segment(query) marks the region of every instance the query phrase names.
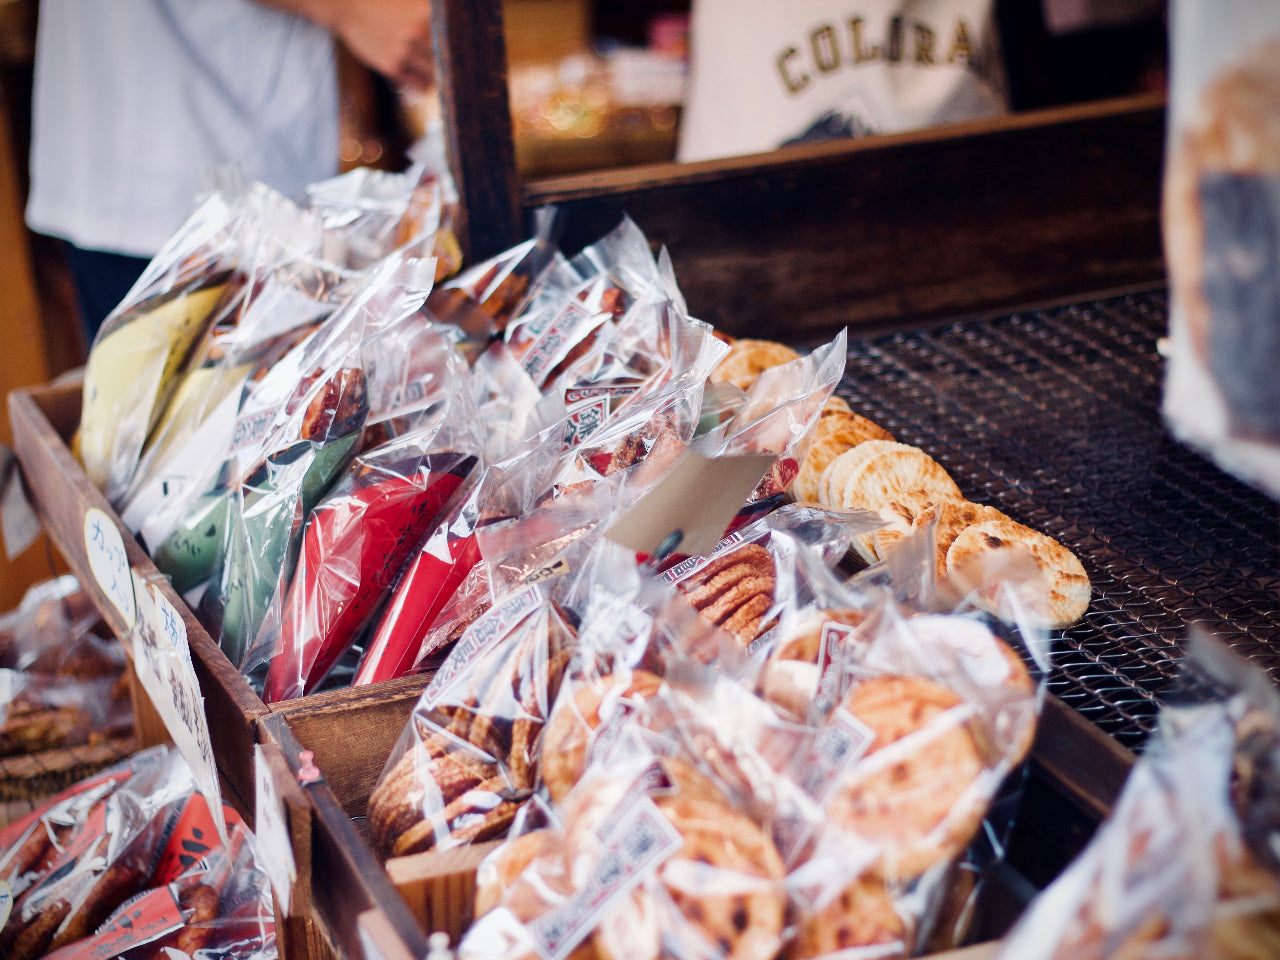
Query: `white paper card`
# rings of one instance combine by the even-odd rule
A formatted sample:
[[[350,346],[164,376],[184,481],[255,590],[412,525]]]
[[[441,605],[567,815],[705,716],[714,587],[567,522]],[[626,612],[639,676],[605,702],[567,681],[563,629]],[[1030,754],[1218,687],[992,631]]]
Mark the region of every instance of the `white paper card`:
[[[260,745],[255,745],[255,833],[260,861],[268,875],[282,915],[289,915],[291,890],[297,875],[286,811],[283,802],[276,789],[270,766]]]
[[[109,516],[98,508],[91,508],[86,511],[84,521],[84,537],[86,553],[92,574],[99,587],[121,614],[127,627],[133,629],[137,618],[137,609],[132,573],[121,533]]]
[[[139,680],[181,754],[193,771],[197,785],[207,802],[223,843],[228,841],[217,769],[210,739],[203,698],[191,659],[185,623],[177,610],[154,585],[148,585],[135,573],[139,615],[132,637],[135,670]]]

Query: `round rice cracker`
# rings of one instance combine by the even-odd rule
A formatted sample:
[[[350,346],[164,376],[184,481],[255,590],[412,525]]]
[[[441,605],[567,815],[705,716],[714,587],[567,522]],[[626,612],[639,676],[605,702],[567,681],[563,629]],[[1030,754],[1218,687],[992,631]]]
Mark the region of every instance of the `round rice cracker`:
[[[809,449],[791,488],[793,498],[798,501],[819,502],[818,497],[819,482],[826,467],[840,454],[868,440],[894,441],[891,434],[868,419],[850,411],[833,413],[822,416],[816,425]]]
[[[892,450],[914,450],[919,449],[909,445],[890,440],[866,440],[841,453],[830,462],[820,475],[817,492],[817,502],[822,506],[831,509],[843,509],[843,490],[850,477],[874,456]]]
[[[888,526],[874,532],[875,553],[883,557],[908,535],[929,528],[933,523],[935,551],[937,580],[941,582],[946,576],[946,555],[951,544],[964,529],[972,524],[989,520],[1005,520],[1010,519],[996,508],[962,499],[946,499],[927,506],[913,518],[909,531],[898,525]]]
[[[798,718],[807,717],[818,690],[821,677],[819,667],[823,635],[829,623],[854,628],[866,618],[863,612],[853,608],[832,608],[821,610],[804,619],[779,640],[772,649],[760,675],[760,693],[762,697]]]
[[[845,509],[860,509],[878,513],[889,529],[909,533],[916,517],[928,506],[947,499],[964,499],[961,491],[947,472],[938,462],[918,448],[909,447],[905,449],[888,449],[868,457],[849,474],[840,495],[840,505]],[[876,549],[876,537],[881,531],[857,537],[855,547],[870,562],[877,562],[885,558]]]
[[[637,933],[641,938],[662,915],[656,898],[665,894],[681,915],[686,925],[724,960],[772,960],[780,950],[786,917],[787,899],[783,883],[786,868],[770,837],[755,822],[726,804],[704,799],[684,796],[657,800],[657,805],[683,838],[683,846],[660,866],[652,883],[661,884],[661,894],[644,884],[607,913],[593,937],[599,955],[607,960],[636,960]]]
[[[530,864],[544,856],[558,856],[560,838],[557,831],[547,828],[543,828],[511,838],[491,851],[478,866],[476,876],[474,914],[478,919],[501,902],[503,894]]]
[[[985,767],[979,747],[968,727],[966,714],[943,716],[964,705],[955,693],[932,681],[914,676],[886,675],[867,680],[847,693],[842,707],[868,727],[874,738],[864,754],[837,782],[826,798],[825,809],[831,822],[881,846],[876,872],[894,882],[907,882],[962,851],[978,828],[985,812],[986,798],[976,787]]]
[[[542,749],[542,778],[554,802],[561,802],[581,778],[596,731],[602,723],[601,710],[605,708],[611,718],[620,710],[628,710],[654,696],[662,684],[661,678],[647,671],[637,670],[628,674],[612,674],[593,682],[583,682],[573,692],[573,696],[559,697],[543,732]]]
[[[789,346],[773,341],[745,338],[736,340],[708,379],[713,382],[729,382],[747,392],[765,370],[799,358],[800,354]]]
[[[827,399],[820,413],[820,417],[825,417],[832,413],[839,412],[852,412],[850,405],[846,400],[838,395],[833,393]]]
[[[844,890],[824,907],[802,920],[797,934],[784,954],[785,960],[808,960],[855,948],[875,946],[883,948],[873,953],[877,960],[908,956],[910,927],[896,909],[883,879],[876,877],[862,877]]]
[[[1079,621],[1087,610],[1091,597],[1091,582],[1078,557],[1062,544],[1044,534],[1011,520],[987,520],[970,525],[959,534],[948,549],[946,560],[947,575],[963,589],[973,591],[978,602],[998,616],[997,591],[1000,585],[1000,564],[984,563],[999,552],[1021,554],[1032,558],[1039,573],[1039,581],[1032,595],[1023,594],[1022,599],[1049,629],[1064,629]]]

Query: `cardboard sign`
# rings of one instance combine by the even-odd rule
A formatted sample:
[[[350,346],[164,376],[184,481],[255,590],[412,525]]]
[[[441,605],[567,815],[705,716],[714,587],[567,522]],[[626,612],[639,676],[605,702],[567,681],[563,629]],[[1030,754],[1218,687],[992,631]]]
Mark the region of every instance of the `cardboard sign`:
[[[748,454],[710,459],[691,449],[680,457],[662,481],[647,493],[606,531],[607,538],[639,553],[653,555],[674,532],[679,532],[680,538],[676,546],[679,552],[697,556],[712,552],[733,519],[775,460],[776,454]]]
[[[297,873],[286,810],[283,802],[277,791],[271,766],[260,744],[254,747],[256,812],[255,831],[259,854],[259,860],[269,877],[281,914],[287,916],[290,911],[290,898]]]
[[[86,555],[94,578],[103,593],[122,615],[127,628],[132,629],[138,617],[132,573],[121,533],[109,516],[98,508],[91,508],[86,511],[84,519],[84,536]]]
[[[140,612],[132,637],[135,670],[138,678],[178,749],[192,770],[198,787],[206,800],[219,836],[224,846],[228,841],[219,779],[210,739],[203,698],[191,659],[184,620],[155,584],[147,584],[135,572],[136,590]]]
[[[7,559],[12,560],[27,550],[37,539],[43,528],[39,517],[26,495],[15,455],[8,447],[0,446],[0,520]]]

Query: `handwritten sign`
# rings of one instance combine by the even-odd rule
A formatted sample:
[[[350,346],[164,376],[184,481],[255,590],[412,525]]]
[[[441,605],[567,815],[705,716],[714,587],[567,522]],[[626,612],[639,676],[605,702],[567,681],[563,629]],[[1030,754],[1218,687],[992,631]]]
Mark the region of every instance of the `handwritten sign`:
[[[255,833],[260,853],[259,861],[266,870],[282,914],[288,916],[290,909],[290,897],[297,873],[285,807],[276,787],[270,764],[261,746],[255,745],[255,785],[256,807]]]
[[[134,572],[139,613],[132,637],[135,671],[179,751],[192,769],[198,787],[206,799],[222,842],[228,842],[219,778],[211,744],[204,702],[191,658],[184,620],[174,605],[165,597],[156,584],[148,584]]]
[[[134,627],[137,616],[135,591],[125,546],[119,529],[107,514],[96,508],[89,508],[84,517],[84,536],[86,552],[92,574],[100,589],[120,613],[129,629]]]

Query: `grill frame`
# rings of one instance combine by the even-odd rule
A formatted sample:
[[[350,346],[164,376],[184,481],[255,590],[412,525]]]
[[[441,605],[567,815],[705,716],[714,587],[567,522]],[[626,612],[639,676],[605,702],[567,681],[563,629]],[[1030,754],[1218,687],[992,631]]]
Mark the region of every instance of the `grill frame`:
[[[1094,596],[1084,620],[1056,636],[1050,691],[1129,749],[1139,750],[1153,728],[1160,699],[1178,675],[1183,644],[1191,627],[1198,624],[1280,680],[1280,506],[1172,437],[1161,415],[1164,368],[1157,343],[1167,330],[1168,289],[1162,288],[856,339],[849,343],[847,370],[836,392],[857,410],[940,461],[971,500],[996,506],[1014,519],[1056,538],[1078,554],[1093,582]]]

